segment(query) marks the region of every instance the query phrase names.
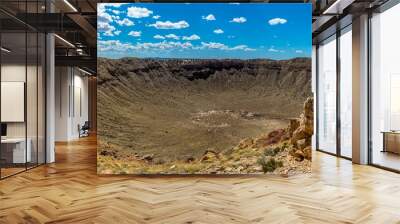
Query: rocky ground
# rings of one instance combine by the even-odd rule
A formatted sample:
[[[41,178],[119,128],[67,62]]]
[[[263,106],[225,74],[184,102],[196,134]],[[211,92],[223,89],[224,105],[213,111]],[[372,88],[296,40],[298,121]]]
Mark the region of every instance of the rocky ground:
[[[107,149],[108,145],[103,145],[104,150],[100,151],[98,158],[98,171],[102,174],[136,173],[157,174],[243,174],[272,173],[282,175],[291,175],[311,172],[311,139],[313,132],[313,100],[309,97],[304,104],[304,110],[300,117],[291,119],[288,126],[284,129],[279,129],[257,137],[244,139],[239,144],[228,151],[220,153],[213,151],[206,151],[200,159],[190,158],[184,161],[177,161],[170,163],[165,163],[157,164],[153,159],[152,155],[139,156],[137,153],[132,158],[118,159],[117,153]]]
[[[263,60],[206,60],[140,59],[129,58],[116,60],[106,59],[99,59],[98,96],[98,173],[116,173],[141,174],[164,173],[172,174],[201,173],[262,173],[266,172],[283,173],[307,172],[308,154],[304,147],[310,143],[296,133],[298,140],[292,140],[296,124],[300,125],[300,120],[290,118],[297,117],[302,111],[303,102],[311,93],[310,59],[295,59],[283,61]]]

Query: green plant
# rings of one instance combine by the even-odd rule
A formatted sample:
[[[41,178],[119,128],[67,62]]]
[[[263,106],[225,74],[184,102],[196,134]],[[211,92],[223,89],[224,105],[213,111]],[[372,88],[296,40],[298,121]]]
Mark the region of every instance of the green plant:
[[[264,173],[271,172],[272,172],[276,169],[283,166],[283,162],[278,160],[276,160],[273,158],[269,158],[267,159],[266,157],[262,157],[258,160],[258,164],[260,164]]]
[[[278,146],[277,146],[273,148],[271,147],[270,147],[266,149],[265,148],[264,155],[267,156],[276,156],[281,150],[282,149]]]

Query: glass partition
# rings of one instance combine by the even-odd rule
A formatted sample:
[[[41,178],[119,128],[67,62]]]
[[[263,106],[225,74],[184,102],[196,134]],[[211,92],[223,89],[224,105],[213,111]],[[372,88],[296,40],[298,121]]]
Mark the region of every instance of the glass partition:
[[[336,36],[334,35],[319,45],[318,50],[318,97],[317,101],[318,107],[318,117],[317,121],[318,127],[318,149],[327,152],[336,154],[336,136],[337,131],[336,126],[336,79],[337,75],[336,70]]]
[[[372,67],[371,78],[370,118],[371,124],[370,136],[372,141],[370,157],[372,164],[395,170],[400,170],[400,76],[400,68],[399,57],[400,47],[399,42],[400,38],[400,34],[396,28],[400,19],[400,3],[384,12],[373,16],[371,20],[372,37],[371,50]]]
[[[6,33],[2,32],[1,37],[2,54],[1,61],[1,111],[1,124],[2,128],[1,145],[2,171],[1,169],[2,178],[26,170],[26,163],[31,161],[31,152],[26,140],[27,127],[26,122],[26,93],[27,87],[26,83],[27,71],[26,60],[27,56],[26,41],[26,32],[14,32]]]
[[[340,42],[340,103],[340,155],[349,158],[353,157],[352,156],[352,29],[351,25],[341,31]]]
[[[28,56],[27,65],[27,79],[26,83],[27,93],[26,103],[27,119],[27,149],[29,153],[30,158],[27,164],[28,169],[37,165],[38,155],[38,143],[37,139],[38,129],[38,106],[37,108],[38,102],[37,100],[38,96],[38,90],[37,86],[38,82],[38,47],[37,49],[38,41],[38,34],[34,32],[27,32],[27,50]]]
[[[46,43],[45,34],[42,33],[38,33],[38,53],[37,76],[37,133],[37,161],[39,165],[44,164],[46,160],[45,141],[45,103],[46,95],[45,97],[46,89],[45,91],[46,86],[45,81],[46,81],[45,76],[46,55],[45,48]]]
[[[16,14],[0,12],[0,83],[1,96],[0,99],[1,142],[0,147],[0,179],[4,178],[37,166],[41,164],[45,163],[45,71],[44,67],[46,55],[45,48],[46,41],[45,34],[15,17],[23,17],[25,12],[32,13],[39,13],[43,12],[44,1],[0,1],[0,8]]]

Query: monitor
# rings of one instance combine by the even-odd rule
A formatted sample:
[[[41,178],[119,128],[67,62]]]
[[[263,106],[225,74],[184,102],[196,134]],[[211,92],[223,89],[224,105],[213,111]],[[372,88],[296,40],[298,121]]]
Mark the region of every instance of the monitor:
[[[1,134],[2,138],[3,136],[7,136],[7,124],[5,123],[1,123]]]

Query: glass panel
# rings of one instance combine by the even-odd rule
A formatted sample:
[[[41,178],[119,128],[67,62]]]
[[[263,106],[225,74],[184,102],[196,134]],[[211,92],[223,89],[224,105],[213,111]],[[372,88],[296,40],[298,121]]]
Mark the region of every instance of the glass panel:
[[[0,1],[0,6],[7,11],[19,18],[19,20],[0,12],[0,24],[1,56],[0,60],[1,70],[1,104],[2,140],[0,146],[0,178],[8,176],[45,162],[45,76],[44,72],[45,58],[45,35],[35,30],[21,21],[27,19],[34,24],[39,21],[30,21],[33,19],[40,19],[36,16],[26,18],[25,13],[45,13],[45,0],[36,1]]]
[[[38,156],[37,137],[38,128],[37,119],[37,98],[38,88],[37,90],[38,68],[37,66],[38,62],[38,48],[37,50],[38,42],[38,37],[36,32],[30,32],[26,34],[28,39],[27,44],[28,52],[27,73],[27,97],[26,101],[27,105],[27,142],[28,146],[27,148],[31,153],[27,154],[31,157],[27,164],[28,168],[33,167],[37,165]]]
[[[39,60],[38,65],[38,102],[38,163],[41,164],[45,163],[45,107],[45,68],[44,70],[46,57],[45,50],[45,35],[40,33],[39,35],[38,56]]]
[[[352,35],[351,26],[342,31],[342,34],[340,38],[340,70],[341,68],[340,77],[340,107],[341,135],[341,148],[341,155],[350,158],[352,157]]]
[[[28,55],[27,68],[27,128],[27,138],[28,150],[30,147],[31,153],[31,161],[27,164],[28,168],[37,166],[38,162],[38,137],[37,139],[38,131],[38,67],[39,59],[38,54],[38,50],[39,40],[38,33],[34,30],[28,30],[27,37],[27,51]],[[39,9],[38,2],[34,1],[35,2],[27,2],[27,6],[26,11],[29,13],[38,13]],[[37,20],[35,21],[30,21],[34,24],[38,23],[38,16],[34,16],[31,20]]]
[[[26,76],[27,72],[26,61],[26,32],[16,33],[1,33],[1,43],[4,50],[1,50],[2,55],[1,60],[1,110],[2,134],[1,145],[2,177],[8,176],[25,170],[26,161],[30,162],[31,156],[31,151],[26,149],[27,146],[26,141],[25,97],[26,91]]]
[[[333,36],[319,46],[318,51],[318,122],[318,146],[320,150],[332,153],[336,153],[336,36]]]
[[[397,5],[392,8],[380,14],[374,15],[371,21],[372,29],[372,49],[371,100],[371,119],[372,123],[371,127],[372,141],[372,163],[378,165],[393,169],[400,170],[400,107],[399,103],[400,95],[400,64],[398,60],[400,49],[398,42],[400,38],[400,33],[393,27],[398,27],[398,21],[400,21],[400,5]]]

